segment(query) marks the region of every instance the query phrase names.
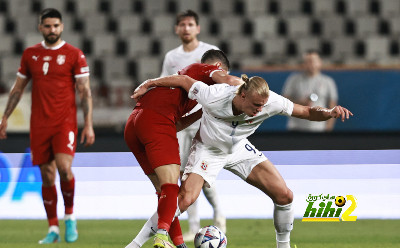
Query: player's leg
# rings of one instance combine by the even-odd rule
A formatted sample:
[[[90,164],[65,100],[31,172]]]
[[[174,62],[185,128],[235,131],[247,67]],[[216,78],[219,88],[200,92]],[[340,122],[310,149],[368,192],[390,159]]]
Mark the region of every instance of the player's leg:
[[[290,233],[293,228],[293,224],[294,218],[292,206],[293,194],[274,165],[268,160],[266,160],[255,166],[245,181],[258,188],[266,194],[271,197],[274,203],[274,225],[276,230],[277,248],[290,248]]]
[[[59,174],[60,178],[60,184],[61,192],[63,197],[65,210],[64,209],[65,233],[65,242],[75,242],[78,238],[77,221],[73,213],[74,203],[75,183],[75,179],[74,175],[72,171],[72,165],[74,154],[75,156],[76,142],[77,128],[73,126],[67,125],[63,125],[58,131],[52,140],[52,147],[55,154],[55,160]]]
[[[213,186],[209,188],[205,186],[203,186],[203,192],[206,198],[213,208],[214,214],[214,225],[215,225],[221,229],[225,234],[226,232],[226,219],[224,215],[222,213],[219,202],[217,191],[215,186]]]
[[[183,173],[190,153],[190,149],[192,142],[192,140],[196,133],[199,127],[200,123],[199,121],[192,124],[192,125],[187,128],[177,133],[177,137],[179,145],[179,150],[181,162],[181,168],[180,166],[181,176]],[[198,213],[197,202],[196,200],[187,210],[189,229],[183,236],[184,241],[193,241],[196,233],[200,228],[200,218]]]
[[[48,232],[45,238],[39,241],[39,244],[44,244],[55,243],[60,241],[59,230],[59,223],[57,215],[57,192],[55,184],[56,172],[56,165],[54,161],[40,165],[40,168],[42,180],[42,196],[45,209],[49,226]]]
[[[59,234],[59,223],[57,215],[57,192],[55,184],[56,174],[57,170],[50,142],[52,138],[54,130],[48,129],[31,128],[30,137],[30,143],[32,158],[32,163],[35,165],[39,165],[42,179],[42,196],[49,226],[48,232],[45,238],[39,241],[40,244],[45,244],[59,242],[60,239]]]

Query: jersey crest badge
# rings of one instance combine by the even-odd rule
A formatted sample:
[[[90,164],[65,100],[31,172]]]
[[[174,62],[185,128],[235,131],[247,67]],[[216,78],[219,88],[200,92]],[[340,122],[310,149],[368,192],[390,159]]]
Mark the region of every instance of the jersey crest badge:
[[[208,164],[206,161],[202,161],[201,166],[201,167],[203,170],[207,170]]]
[[[65,63],[65,60],[66,56],[64,55],[58,55],[57,60],[57,64],[61,65]]]

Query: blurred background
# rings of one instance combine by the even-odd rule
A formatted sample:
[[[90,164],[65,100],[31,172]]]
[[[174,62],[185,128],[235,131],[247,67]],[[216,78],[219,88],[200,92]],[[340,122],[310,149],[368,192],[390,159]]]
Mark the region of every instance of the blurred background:
[[[284,82],[290,74],[300,69],[303,53],[310,49],[319,50],[323,63],[323,72],[334,79],[338,90],[338,104],[348,108],[356,115],[344,123],[337,121],[332,133],[316,133],[288,132],[286,127],[287,117],[276,117],[266,120],[251,140],[260,150],[321,149],[400,149],[400,0],[201,0],[22,0],[0,0],[0,116],[4,110],[9,91],[15,79],[23,49],[42,41],[41,35],[37,30],[38,12],[47,7],[53,7],[62,11],[64,26],[63,39],[83,50],[87,58],[91,72],[90,77],[94,103],[94,123],[97,139],[94,146],[85,150],[78,146],[78,151],[128,151],[123,140],[124,125],[134,105],[129,95],[141,81],[160,76],[162,62],[166,52],[182,44],[174,32],[175,17],[177,13],[189,9],[196,11],[200,17],[201,31],[199,40],[216,45],[228,55],[232,65],[231,74],[239,76],[243,73],[265,77],[273,91],[281,94]],[[28,90],[9,120],[9,140],[0,142],[0,150],[4,152],[24,152],[29,145],[29,134],[30,96]],[[82,112],[77,115],[82,125]]]

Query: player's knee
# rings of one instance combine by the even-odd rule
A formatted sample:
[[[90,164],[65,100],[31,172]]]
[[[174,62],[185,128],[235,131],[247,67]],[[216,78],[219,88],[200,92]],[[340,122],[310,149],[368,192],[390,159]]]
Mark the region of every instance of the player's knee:
[[[179,201],[179,207],[181,211],[182,212],[186,211],[189,206],[195,201],[190,195],[191,194],[180,194]]]
[[[289,188],[285,187],[285,190],[284,188],[276,198],[274,202],[280,205],[284,205],[292,203],[293,199],[293,193]]]

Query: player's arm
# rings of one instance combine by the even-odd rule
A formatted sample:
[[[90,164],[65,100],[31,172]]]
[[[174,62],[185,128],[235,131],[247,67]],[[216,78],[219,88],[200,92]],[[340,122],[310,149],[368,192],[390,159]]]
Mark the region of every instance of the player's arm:
[[[95,140],[95,133],[94,135],[92,116],[93,108],[91,92],[89,78],[88,76],[82,76],[84,77],[80,77],[76,78],[76,82],[77,88],[81,102],[81,106],[83,111],[84,119],[84,127],[82,131],[80,143],[82,144],[86,139],[85,146],[89,146],[93,144]]]
[[[330,132],[333,130],[336,119],[334,118],[332,118],[328,120],[327,119],[325,131]],[[335,107],[337,104],[337,102],[335,101],[330,101],[329,103],[329,107],[330,109]]]
[[[346,119],[349,119],[350,115],[353,116],[352,112],[345,108],[340,106],[336,106],[331,109],[324,108],[316,106],[314,107],[305,106],[297,104],[294,104],[292,115],[293,117],[310,120],[311,121],[324,121],[328,120],[332,118],[341,118],[342,122]]]
[[[241,78],[227,74],[225,71],[217,71],[212,74],[212,78],[214,82],[219,83],[225,83],[233,86],[242,84],[243,82],[241,79]]]
[[[7,138],[6,132],[7,126],[7,121],[9,117],[12,113],[19,102],[22,96],[24,90],[29,81],[29,79],[28,78],[24,78],[17,76],[16,80],[10,92],[4,113],[0,123],[0,139],[4,139]]]
[[[182,117],[176,124],[176,126],[177,132],[178,132],[186,128],[195,122],[199,119],[201,118],[202,114],[202,109],[200,109],[195,112],[187,116]]]
[[[197,81],[186,75],[172,75],[170,76],[162,77],[153,79],[149,79],[144,82],[139,86],[136,88],[131,98],[137,100],[147,92],[149,88],[161,86],[162,87],[181,87],[187,91],[189,91],[191,87],[191,86]]]

